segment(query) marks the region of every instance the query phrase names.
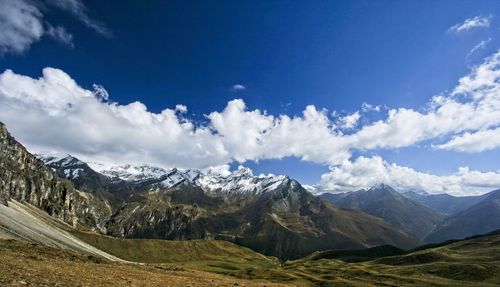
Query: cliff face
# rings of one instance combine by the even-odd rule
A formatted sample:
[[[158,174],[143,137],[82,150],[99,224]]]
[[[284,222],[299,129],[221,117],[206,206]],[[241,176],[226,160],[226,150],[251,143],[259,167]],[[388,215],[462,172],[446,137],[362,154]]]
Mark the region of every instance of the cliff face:
[[[0,203],[7,205],[10,199],[31,204],[45,211],[50,215],[75,227],[80,226],[84,226],[101,231],[103,231],[101,225],[102,218],[109,214],[105,203],[89,194],[81,192],[75,189],[71,182],[60,178],[48,167],[41,161],[31,154],[9,134],[4,124],[0,122]]]

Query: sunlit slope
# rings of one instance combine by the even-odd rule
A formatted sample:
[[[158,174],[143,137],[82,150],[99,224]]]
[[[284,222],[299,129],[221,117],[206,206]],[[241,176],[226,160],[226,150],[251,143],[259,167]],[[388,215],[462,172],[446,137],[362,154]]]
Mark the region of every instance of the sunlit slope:
[[[268,257],[244,247],[226,241],[214,240],[195,240],[181,241],[161,240],[139,239],[127,239],[110,237],[87,232],[73,231],[74,235],[83,241],[95,247],[108,253],[127,260],[135,262],[148,263],[176,263],[181,265],[194,267],[200,269],[217,271],[232,270],[236,270],[244,268],[266,268],[279,266],[279,262],[276,258]]]
[[[407,254],[380,258],[372,261],[350,263],[337,259],[318,259],[317,254],[298,260],[286,262],[282,268],[275,268],[267,270],[240,271],[237,276],[249,279],[266,279],[278,282],[286,282],[290,284],[307,284],[313,286],[500,286],[500,236],[498,232],[495,234],[487,235],[442,245],[438,247],[425,247],[421,250],[411,252]],[[363,254],[373,255],[373,250],[369,250]],[[341,253],[342,257],[347,255]]]
[[[288,286],[284,284],[274,283],[264,280],[246,280],[223,275],[189,269],[170,264],[156,264],[152,265],[144,264],[132,264],[113,262],[95,256],[57,248],[48,247],[38,244],[31,244],[13,240],[0,240],[0,286],[174,286],[233,286]]]

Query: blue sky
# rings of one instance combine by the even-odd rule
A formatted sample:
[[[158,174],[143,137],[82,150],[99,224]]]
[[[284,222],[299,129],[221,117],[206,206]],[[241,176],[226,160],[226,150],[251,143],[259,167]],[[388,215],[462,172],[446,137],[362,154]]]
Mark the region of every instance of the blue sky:
[[[355,128],[342,130],[345,134],[354,133],[362,127],[387,118],[387,110],[401,108],[424,112],[434,95],[448,95],[457,85],[460,78],[466,76],[499,49],[500,7],[497,1],[313,1],[161,1],[121,1],[119,6],[108,1],[68,1],[81,6],[57,5],[52,1],[25,2],[39,10],[37,18],[43,27],[40,35],[35,35],[30,43],[16,50],[3,43],[4,49],[0,58],[0,71],[10,69],[17,75],[40,78],[45,67],[52,67],[65,72],[82,88],[92,90],[94,84],[102,85],[109,94],[109,101],[124,105],[137,101],[143,103],[152,114],[182,104],[189,110],[181,116],[196,125],[211,126],[206,116],[214,111],[222,112],[232,99],[242,99],[248,111],[259,110],[270,115],[302,116],[307,105],[314,105],[335,123],[334,111],[341,117],[361,111],[363,103],[380,106],[380,111],[363,112]],[[432,146],[451,139],[449,132],[400,147],[362,148],[354,150],[348,158],[352,163],[359,157],[382,157],[385,161],[426,173],[441,176],[454,174],[460,166],[484,173],[498,171],[499,148],[490,148],[477,152],[461,152],[454,149],[437,149]],[[339,162],[312,160],[305,156],[275,152],[272,156],[247,156],[245,164],[258,173],[288,174],[306,184],[315,184]],[[18,121],[0,115],[0,121],[13,122],[13,132],[29,146],[47,148],[48,143],[39,144]],[[475,17],[486,20],[489,24],[460,30],[455,29]],[[51,35],[49,26],[63,28],[66,38]],[[230,153],[231,160],[226,162],[234,168],[240,164]],[[12,0],[1,0],[0,5],[12,5]],[[75,153],[93,157],[81,149]],[[233,85],[242,85],[245,89],[235,90]],[[0,42],[9,39],[0,34]]]

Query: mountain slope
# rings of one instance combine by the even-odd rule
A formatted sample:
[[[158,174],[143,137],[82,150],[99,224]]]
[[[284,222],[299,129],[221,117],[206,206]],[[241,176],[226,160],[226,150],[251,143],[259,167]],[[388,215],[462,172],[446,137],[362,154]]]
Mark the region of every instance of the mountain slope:
[[[68,230],[71,230],[70,226],[65,226],[35,207],[28,204],[24,204],[11,200],[8,206],[0,204],[0,238],[7,239],[13,239],[46,245],[47,246],[87,253],[110,260],[120,262],[126,261],[102,251],[72,235]]]
[[[482,234],[500,228],[500,189],[487,193],[482,200],[471,207],[456,214],[448,218],[438,226],[436,230],[426,237],[425,242],[438,242],[451,239],[459,239],[478,234]]]
[[[423,238],[431,232],[442,219],[441,215],[424,205],[409,199],[403,196],[388,185],[381,184],[373,187],[367,190],[362,190],[334,196],[324,195],[336,205],[343,208],[356,209],[381,218],[399,228],[407,232],[415,235],[419,238]]]
[[[91,229],[100,229],[103,217],[110,214],[110,210],[102,200],[92,195],[76,190],[70,182],[59,177],[49,168],[45,166],[43,162],[31,154],[9,134],[3,123],[0,123],[0,204],[7,205],[9,200],[13,200],[29,203],[41,209],[56,218],[73,226],[85,226]]]
[[[483,196],[467,196],[459,197],[446,194],[436,194],[418,193],[410,191],[401,194],[413,200],[421,203],[429,207],[445,216],[449,216],[459,212],[468,208],[474,205],[480,201],[485,197]]]

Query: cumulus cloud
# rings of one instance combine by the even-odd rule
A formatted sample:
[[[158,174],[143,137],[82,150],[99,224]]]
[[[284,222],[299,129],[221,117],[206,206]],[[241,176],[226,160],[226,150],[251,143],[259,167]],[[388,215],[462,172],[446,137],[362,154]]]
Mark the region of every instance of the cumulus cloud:
[[[259,110],[247,111],[245,104],[242,100],[234,100],[229,102],[226,108],[221,112],[213,112],[208,116],[211,125],[217,134],[221,136],[228,151],[238,161],[278,158],[293,156],[306,160],[321,163],[337,162],[350,156],[347,148],[342,146],[338,140],[339,132],[334,129],[333,123],[329,120],[326,110],[318,110],[312,105],[306,107],[301,116],[293,117],[282,115],[276,117],[265,113]]]
[[[330,172],[321,176],[320,190],[326,191],[341,192],[353,191],[370,187],[379,183],[384,183],[390,185],[400,191],[423,190],[430,193],[446,193],[459,196],[466,195],[477,195],[485,193],[497,188],[500,186],[500,170],[493,172],[483,172],[471,170],[466,167],[461,167],[454,174],[443,176],[433,175],[428,173],[420,172],[408,167],[400,166],[394,163],[388,163],[379,156],[369,157],[362,156],[353,161],[346,161],[340,165],[332,167]]]
[[[480,16],[476,16],[472,18],[469,18],[460,23],[454,25],[449,28],[449,31],[452,32],[457,33],[469,31],[469,30],[477,28],[487,28],[490,26],[491,16],[487,17]]]
[[[483,130],[473,133],[469,133],[467,132],[459,136],[455,137],[446,143],[437,146],[437,148],[456,151],[473,153],[474,152],[480,152],[495,149],[500,147],[500,127],[495,129]]]
[[[349,115],[342,117],[339,118],[340,127],[346,129],[350,129],[354,128],[357,124],[361,116],[360,115],[359,111],[357,111]]]
[[[63,26],[53,26],[44,20],[44,16],[42,12],[47,10],[40,7],[45,7],[39,1],[21,0],[0,0],[0,54],[9,53],[21,53],[26,51],[35,43],[39,41],[45,35],[73,48],[73,35],[66,30]],[[47,2],[51,5],[59,7],[73,14],[77,17],[86,25],[101,34],[107,36],[111,35],[108,29],[101,23],[90,18],[87,14],[86,9],[82,2],[78,0],[51,0]]]
[[[200,168],[224,164],[230,161],[220,139],[214,136],[209,128],[195,126],[190,122],[181,121],[177,116],[175,110],[165,109],[159,113],[152,113],[140,102],[123,105],[103,101],[103,97],[96,96],[102,92],[82,88],[63,71],[46,67],[41,78],[36,79],[16,74],[9,69],[0,75],[0,118],[16,136],[31,149],[40,151],[47,150],[57,150],[100,162],[123,163],[128,161],[132,163],[151,163],[163,166],[196,167]]]
[[[419,142],[446,137],[452,137],[459,136],[467,132],[473,132],[494,128],[500,124],[500,51],[487,58],[484,63],[474,68],[470,74],[458,80],[458,84],[450,95],[433,97],[424,111],[420,111],[404,108],[392,109],[388,111],[387,118],[364,126],[355,133],[341,138],[350,149],[357,149],[366,150],[378,148],[397,148],[410,146]]]
[[[236,84],[232,86],[232,90],[236,92],[238,91],[242,91],[246,90],[246,87],[244,85],[238,84]]]
[[[187,110],[187,106],[179,104],[178,103],[175,107],[175,111],[182,113],[187,113],[188,109]]]

